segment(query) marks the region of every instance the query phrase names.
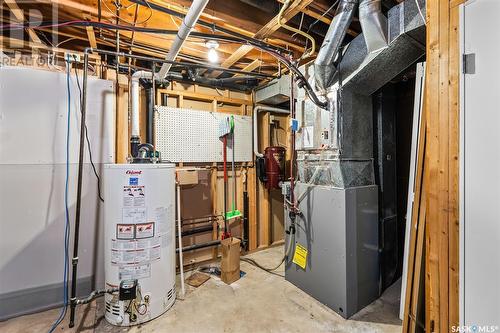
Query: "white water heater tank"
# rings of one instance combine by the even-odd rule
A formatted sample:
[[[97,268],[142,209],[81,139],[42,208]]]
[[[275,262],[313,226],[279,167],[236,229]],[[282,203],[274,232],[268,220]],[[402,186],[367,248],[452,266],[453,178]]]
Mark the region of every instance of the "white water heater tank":
[[[106,288],[118,288],[121,282],[137,280],[137,297],[133,300],[120,300],[119,293],[105,295],[105,318],[111,324],[121,326],[130,326],[143,323],[159,316],[169,309],[175,301],[175,279],[176,275],[175,256],[175,164],[107,164],[104,170],[105,257],[105,278]]]

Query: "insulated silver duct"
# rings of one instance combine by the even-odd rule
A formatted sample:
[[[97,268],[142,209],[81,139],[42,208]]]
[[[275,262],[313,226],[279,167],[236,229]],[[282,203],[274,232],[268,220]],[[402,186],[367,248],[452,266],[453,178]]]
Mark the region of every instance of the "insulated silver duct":
[[[358,0],[341,0],[335,16],[329,28],[314,64],[315,72],[315,80],[317,88],[324,91],[332,85],[335,74],[337,70],[334,64],[334,62],[337,56],[341,45],[351,21],[358,2]]]
[[[381,13],[381,0],[361,0],[359,7],[359,18],[368,52],[369,53],[373,53],[378,51],[387,46],[387,18]]]

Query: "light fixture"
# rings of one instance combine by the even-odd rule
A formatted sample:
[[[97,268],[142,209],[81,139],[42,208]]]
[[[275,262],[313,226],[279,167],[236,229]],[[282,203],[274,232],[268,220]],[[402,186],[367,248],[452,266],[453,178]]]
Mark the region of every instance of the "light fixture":
[[[207,53],[207,57],[210,63],[217,63],[219,59],[218,54],[216,50],[217,49],[219,45],[216,41],[210,40],[205,43],[205,44],[208,49],[209,49]]]

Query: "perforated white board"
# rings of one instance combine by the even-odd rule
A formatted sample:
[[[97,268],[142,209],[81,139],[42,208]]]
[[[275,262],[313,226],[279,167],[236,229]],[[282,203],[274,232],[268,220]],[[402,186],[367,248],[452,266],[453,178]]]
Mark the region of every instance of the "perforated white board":
[[[162,106],[156,106],[154,120],[156,149],[160,151],[163,159],[173,162],[223,162],[223,144],[219,137],[219,123],[229,114]],[[235,115],[235,161],[240,162],[252,161],[252,117]],[[230,144],[227,151],[229,161],[233,158]]]

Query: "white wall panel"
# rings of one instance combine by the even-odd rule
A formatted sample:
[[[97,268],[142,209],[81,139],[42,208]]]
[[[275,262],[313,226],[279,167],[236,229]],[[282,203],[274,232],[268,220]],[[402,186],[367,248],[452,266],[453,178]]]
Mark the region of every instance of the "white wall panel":
[[[0,319],[54,305],[63,300],[56,292],[62,292],[64,219],[65,215],[64,203],[67,105],[66,73],[15,67],[0,67],[0,315]],[[103,281],[102,240],[101,206],[97,194],[97,182],[90,165],[86,148],[83,182],[79,272],[79,278],[93,279],[98,284]],[[115,122],[114,111],[114,90],[112,82],[89,77],[88,112],[87,122],[94,160],[98,173],[102,172],[102,163],[114,163]],[[71,115],[69,200],[70,220],[74,225],[75,213],[80,120],[79,97],[75,77],[71,76]]]
[[[500,137],[500,64],[499,60],[500,50],[500,0],[477,0],[467,2],[462,9],[462,49],[464,54],[475,54],[475,71],[462,75],[461,127],[461,224],[461,260],[460,264],[461,312],[460,318],[462,325],[475,326],[477,331],[484,330],[481,326],[495,327],[498,332],[500,325],[500,289],[498,285],[500,280]]]

